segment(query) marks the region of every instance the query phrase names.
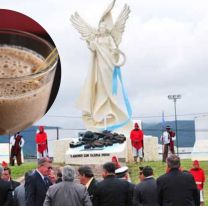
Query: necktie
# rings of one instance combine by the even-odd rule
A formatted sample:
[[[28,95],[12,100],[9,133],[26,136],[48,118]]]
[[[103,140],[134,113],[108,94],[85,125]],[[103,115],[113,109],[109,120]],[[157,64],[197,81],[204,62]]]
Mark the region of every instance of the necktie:
[[[48,186],[48,181],[47,177],[44,177],[44,182],[47,188],[49,185]]]

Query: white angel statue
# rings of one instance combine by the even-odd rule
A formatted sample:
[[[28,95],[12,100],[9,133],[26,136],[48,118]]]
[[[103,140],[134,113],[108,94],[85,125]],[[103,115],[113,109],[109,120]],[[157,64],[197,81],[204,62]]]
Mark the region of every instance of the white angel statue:
[[[125,5],[118,17],[117,21],[113,24],[112,16],[111,15],[111,11],[115,4],[115,0],[108,6],[108,7],[102,16],[99,22],[99,26],[97,30],[93,28],[88,24],[80,17],[78,12],[71,16],[71,21],[74,27],[78,30],[82,37],[87,43],[89,48],[92,52],[92,64],[91,66],[80,95],[76,103],[77,107],[83,112],[83,120],[87,129],[90,129],[94,131],[99,130],[99,128],[104,128],[104,122],[107,118],[108,125],[113,125],[126,120],[128,117],[119,105],[115,95],[113,95],[112,90],[112,85],[113,71],[115,66],[122,65],[125,63],[125,57],[124,53],[120,51],[118,47],[121,41],[121,38],[124,31],[126,21],[128,18],[130,11],[129,6]],[[121,64],[118,56],[123,55],[123,61]]]

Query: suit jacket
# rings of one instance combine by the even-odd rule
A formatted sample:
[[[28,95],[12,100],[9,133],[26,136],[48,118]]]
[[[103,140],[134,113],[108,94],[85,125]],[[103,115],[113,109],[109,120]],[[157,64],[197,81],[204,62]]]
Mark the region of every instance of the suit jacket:
[[[43,206],[88,206],[92,206],[92,203],[90,199],[89,195],[87,191],[87,188],[83,185],[68,181],[62,181],[62,182],[52,185],[48,190],[46,196]]]
[[[128,206],[133,206],[133,196],[135,185],[133,183],[129,182],[129,186],[128,195],[129,193],[128,198]]]
[[[136,206],[159,206],[158,202],[157,189],[157,184],[154,178],[152,177],[145,179],[135,187],[134,191],[133,200],[133,205]]]
[[[190,173],[186,172],[182,172],[178,169],[172,169],[167,173],[161,176],[157,179],[158,193],[159,205],[162,206],[194,206],[199,205],[198,201],[198,197],[199,193],[198,193],[196,184],[193,177]]]
[[[12,205],[12,192],[10,188],[10,183],[1,179],[0,180],[0,206],[8,206]]]
[[[21,184],[21,185],[15,188],[14,193],[14,197],[13,206],[26,206],[25,199],[25,191],[24,184]]]
[[[88,192],[91,200],[92,202],[93,198],[96,186],[98,182],[95,178],[93,178],[88,188]]]
[[[129,194],[130,188],[130,184],[128,181],[121,179],[119,179],[112,175],[113,176],[109,175],[111,176],[108,176],[102,181],[98,183],[97,183],[95,192],[93,200],[93,206],[127,206],[131,205],[131,202],[129,202],[130,198],[129,199],[130,193]]]
[[[16,187],[17,187],[21,184],[19,182],[12,180],[9,181],[11,190],[14,191]]]
[[[25,194],[26,206],[42,206],[45,199],[46,193],[48,189],[51,184],[50,180],[48,178],[48,184],[46,185],[44,181],[38,172],[35,170],[32,174],[27,177],[25,181]]]

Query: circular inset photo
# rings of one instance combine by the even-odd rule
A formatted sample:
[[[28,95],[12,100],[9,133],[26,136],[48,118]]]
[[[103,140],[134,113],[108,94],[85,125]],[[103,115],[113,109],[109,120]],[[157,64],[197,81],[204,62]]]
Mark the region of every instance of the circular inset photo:
[[[61,70],[58,52],[53,41],[48,34],[39,24],[29,17],[15,11],[0,9],[0,19],[4,21],[0,21],[0,135],[7,134],[12,134],[25,129],[41,118],[46,113],[53,103],[56,97],[60,85],[61,75]]]

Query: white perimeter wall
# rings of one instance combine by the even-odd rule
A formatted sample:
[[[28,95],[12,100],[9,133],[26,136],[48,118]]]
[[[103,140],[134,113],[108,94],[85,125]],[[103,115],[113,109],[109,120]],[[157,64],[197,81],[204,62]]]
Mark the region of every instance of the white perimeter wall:
[[[195,136],[196,138],[193,150],[191,156],[192,160],[208,160],[208,116],[201,116],[196,118],[195,119]]]

